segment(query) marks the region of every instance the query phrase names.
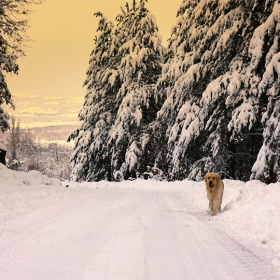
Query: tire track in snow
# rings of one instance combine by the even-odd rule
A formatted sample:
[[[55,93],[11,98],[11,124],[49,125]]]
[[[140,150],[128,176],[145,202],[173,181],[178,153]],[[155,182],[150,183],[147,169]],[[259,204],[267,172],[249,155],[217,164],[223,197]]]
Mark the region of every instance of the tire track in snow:
[[[69,191],[67,199],[64,199],[59,203],[51,205],[45,205],[35,209],[31,209],[26,213],[18,217],[14,217],[12,220],[1,227],[5,229],[6,234],[1,236],[0,245],[0,250],[1,254],[0,263],[0,277],[2,271],[6,271],[6,264],[16,261],[20,258],[21,262],[25,261],[22,255],[29,257],[32,252],[32,248],[36,250],[41,247],[46,247],[48,248],[60,246],[60,238],[59,233],[55,233],[55,225],[64,226],[66,232],[69,221],[83,219],[83,215],[87,215],[86,211],[90,209],[84,206],[92,203],[92,191],[85,191],[81,190],[73,192]],[[102,203],[102,200],[113,195],[110,191],[103,191],[101,194],[98,190],[100,200],[96,205],[92,206],[92,210],[97,207]],[[8,276],[0,279],[14,279]],[[71,252],[71,246],[68,251]]]
[[[11,229],[15,228],[15,234],[0,242],[1,251],[0,278],[5,279],[15,279],[14,275],[19,275],[17,270],[27,277],[20,279],[62,279],[89,280],[93,279],[114,280],[119,279],[124,280],[145,279],[149,280],[228,279],[256,280],[263,279],[279,279],[258,255],[228,235],[222,227],[222,222],[214,219],[209,221],[206,214],[196,213],[190,207],[186,198],[176,191],[160,189],[149,190],[145,189],[136,189],[128,187],[117,189],[113,188],[68,190],[67,198],[51,207],[44,205],[11,222]]]
[[[217,238],[218,242],[224,247],[227,247],[228,249],[235,257],[237,259],[247,267],[249,271],[251,271],[256,278],[254,279],[270,279],[268,280],[276,279],[280,279],[280,270],[273,266],[270,261],[266,254],[265,250],[261,250],[250,248],[248,244],[243,243],[240,239],[240,241],[235,240],[234,238],[230,236],[224,231],[217,227],[217,224],[213,223],[206,224],[219,238]]]
[[[221,228],[222,223],[216,223],[215,218],[209,220],[207,214],[196,213],[184,203],[188,199],[181,196],[180,208],[173,206],[176,211],[176,217],[179,237],[182,249],[182,254],[185,261],[185,268],[188,273],[188,279],[250,279],[254,280],[265,279],[280,279],[279,271],[267,261],[264,261],[265,258],[260,257],[231,237]],[[170,200],[170,203],[174,203],[174,200]]]

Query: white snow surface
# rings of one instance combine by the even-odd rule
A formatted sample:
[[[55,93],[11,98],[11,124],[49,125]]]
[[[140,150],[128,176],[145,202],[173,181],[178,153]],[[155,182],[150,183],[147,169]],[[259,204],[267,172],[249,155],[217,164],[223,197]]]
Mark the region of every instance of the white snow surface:
[[[42,280],[47,279],[101,279],[120,280],[143,279],[177,279],[280,279],[280,183],[267,185],[257,181],[243,182],[224,179],[225,189],[222,210],[217,216],[210,218],[204,182],[183,181],[169,182],[139,179],[134,181],[82,183],[64,182],[44,176],[35,170],[27,173],[13,171],[0,164],[0,279]]]

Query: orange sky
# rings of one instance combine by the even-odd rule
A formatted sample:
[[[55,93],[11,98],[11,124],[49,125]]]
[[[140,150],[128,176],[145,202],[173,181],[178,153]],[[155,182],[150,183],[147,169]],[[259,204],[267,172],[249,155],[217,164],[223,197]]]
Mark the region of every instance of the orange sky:
[[[20,68],[19,76],[7,74],[8,85],[13,97],[16,107],[15,111],[7,110],[20,119],[21,127],[30,127],[65,124],[78,124],[78,113],[82,107],[85,90],[82,86],[85,79],[90,54],[93,47],[93,41],[98,20],[92,15],[97,11],[101,11],[112,22],[120,11],[120,7],[125,5],[126,0],[45,0],[44,4],[33,7],[34,12],[30,16],[30,27],[26,33],[33,41],[29,42],[30,48],[25,49],[27,56],[18,60]],[[176,23],[176,13],[183,0],[149,0],[147,7],[156,18],[159,28],[159,32],[163,37],[164,45],[169,37],[172,26]],[[127,1],[132,4],[132,0]]]

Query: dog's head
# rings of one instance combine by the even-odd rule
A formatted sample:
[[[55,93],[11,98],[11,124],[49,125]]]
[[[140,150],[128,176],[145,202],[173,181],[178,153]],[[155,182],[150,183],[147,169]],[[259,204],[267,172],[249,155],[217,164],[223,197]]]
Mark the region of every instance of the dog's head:
[[[211,188],[210,189],[215,187],[216,186],[217,186],[219,180],[221,180],[220,176],[216,173],[212,172],[208,172],[205,177],[205,180],[207,187]]]

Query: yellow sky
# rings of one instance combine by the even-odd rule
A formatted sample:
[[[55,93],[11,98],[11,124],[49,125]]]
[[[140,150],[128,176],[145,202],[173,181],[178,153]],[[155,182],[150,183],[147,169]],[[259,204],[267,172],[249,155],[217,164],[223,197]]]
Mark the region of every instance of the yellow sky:
[[[16,106],[16,111],[9,110],[9,113],[19,117],[22,127],[31,127],[62,124],[78,123],[78,113],[82,107],[85,90],[82,86],[85,79],[90,54],[93,47],[93,42],[98,20],[93,16],[94,12],[101,11],[108,19],[113,21],[121,8],[127,2],[132,4],[132,0],[45,0],[44,4],[33,7],[34,12],[30,16],[30,27],[26,33],[33,41],[29,42],[30,48],[26,48],[26,56],[18,60],[20,71],[18,76],[7,74],[8,85],[11,92]],[[176,23],[176,13],[183,0],[149,0],[147,8],[155,15],[164,44],[169,37],[172,26]]]

